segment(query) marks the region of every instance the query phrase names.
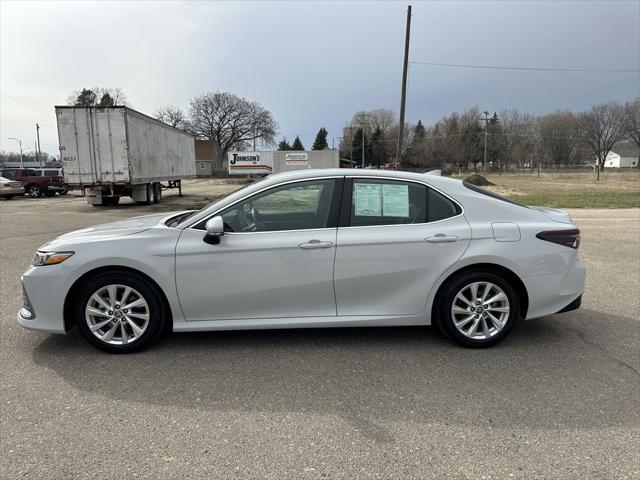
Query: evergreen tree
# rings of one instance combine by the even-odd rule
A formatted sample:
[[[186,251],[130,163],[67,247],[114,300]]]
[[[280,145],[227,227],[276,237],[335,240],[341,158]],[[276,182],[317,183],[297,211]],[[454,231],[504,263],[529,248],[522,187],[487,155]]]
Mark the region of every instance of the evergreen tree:
[[[328,148],[327,138],[328,134],[327,130],[323,127],[321,127],[318,132],[313,143],[312,150],[323,150]]]
[[[108,92],[106,92],[102,96],[98,105],[100,107],[112,107],[116,104],[114,100]]]
[[[279,142],[278,146],[278,150],[281,151],[291,150],[291,145],[290,145],[285,137]]]
[[[294,141],[291,146],[291,150],[305,150],[305,149],[302,143],[297,135]]]
[[[506,140],[502,123],[495,112],[489,120],[487,128],[488,137],[487,138],[487,164],[492,166],[497,169],[502,168],[506,153]]]
[[[95,105],[96,99],[96,93],[89,89],[83,89],[77,96],[74,105],[80,107],[87,107]]]
[[[352,149],[353,154],[352,158],[356,163],[356,165],[364,167],[365,166],[372,161],[372,157],[371,142],[368,142],[365,134],[362,128],[358,128],[353,138]],[[365,155],[364,166],[362,163],[362,151],[364,147],[364,157]]]
[[[378,169],[387,161],[388,153],[387,145],[384,138],[384,132],[379,125],[374,131],[371,138],[372,163],[375,164]]]

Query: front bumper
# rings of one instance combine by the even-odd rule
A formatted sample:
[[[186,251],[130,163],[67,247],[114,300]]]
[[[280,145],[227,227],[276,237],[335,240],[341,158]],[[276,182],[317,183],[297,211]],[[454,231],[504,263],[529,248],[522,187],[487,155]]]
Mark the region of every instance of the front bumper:
[[[24,309],[20,310],[17,315],[17,322],[26,329],[55,333],[66,333],[64,318],[64,303],[69,289],[79,277],[75,271],[63,264],[39,267],[30,267],[23,275],[21,279],[25,293],[28,297],[31,304],[32,318],[28,318]]]

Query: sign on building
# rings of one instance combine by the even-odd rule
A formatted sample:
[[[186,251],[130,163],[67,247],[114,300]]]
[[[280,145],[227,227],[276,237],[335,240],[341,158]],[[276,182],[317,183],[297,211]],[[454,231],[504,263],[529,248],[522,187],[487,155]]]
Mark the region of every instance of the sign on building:
[[[228,153],[229,174],[271,174],[273,170],[273,151],[235,151]]]
[[[299,152],[297,153],[285,153],[285,160],[287,165],[308,165],[308,156],[307,152]]]

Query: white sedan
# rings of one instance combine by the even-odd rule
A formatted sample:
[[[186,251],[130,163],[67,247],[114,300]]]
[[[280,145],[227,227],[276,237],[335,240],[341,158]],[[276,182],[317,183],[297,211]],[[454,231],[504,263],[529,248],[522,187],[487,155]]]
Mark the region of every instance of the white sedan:
[[[15,196],[20,195],[24,195],[25,191],[24,187],[22,182],[13,180],[0,176],[0,196],[4,197],[5,199],[9,200]]]
[[[579,231],[564,211],[524,206],[472,185],[453,179],[416,173],[363,170],[332,169],[290,172],[266,177],[198,211],[145,216],[68,233],[40,247],[31,266],[23,275],[24,303],[17,320],[25,328],[63,334],[75,326],[90,343],[108,352],[130,352],[147,346],[168,330],[183,332],[242,329],[424,325],[435,324],[446,336],[464,346],[479,347],[494,345],[505,337],[518,322],[578,308],[585,285],[585,267],[578,257]]]

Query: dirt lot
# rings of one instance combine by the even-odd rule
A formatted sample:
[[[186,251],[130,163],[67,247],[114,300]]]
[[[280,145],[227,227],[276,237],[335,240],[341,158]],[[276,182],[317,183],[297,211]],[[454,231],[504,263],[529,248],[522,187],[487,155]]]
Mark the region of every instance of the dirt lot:
[[[23,330],[14,320],[21,303],[19,277],[38,246],[62,232],[150,212],[194,207],[237,186],[200,180],[187,185],[185,198],[168,194],[160,205],[143,207],[132,204],[94,209],[77,198],[0,200],[1,315],[0,320],[0,478],[68,479],[73,478],[303,478],[521,478],[640,478],[640,296],[640,209],[571,211],[583,233],[582,255],[589,266],[587,290],[581,310],[522,323],[505,342],[489,350],[466,350],[446,342],[430,328],[391,328],[220,332],[172,335],[147,352],[126,356],[107,356],[88,346],[77,333],[57,336]]]

